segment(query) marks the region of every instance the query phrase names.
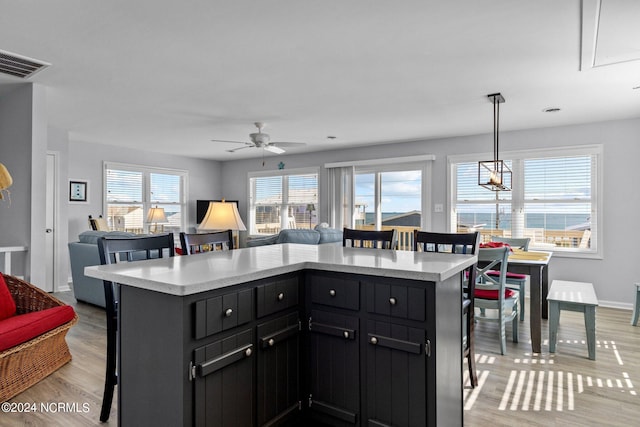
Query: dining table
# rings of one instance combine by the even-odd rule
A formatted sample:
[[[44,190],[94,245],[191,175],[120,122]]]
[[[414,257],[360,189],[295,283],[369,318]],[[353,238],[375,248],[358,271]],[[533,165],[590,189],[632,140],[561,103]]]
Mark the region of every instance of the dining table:
[[[530,306],[529,310],[530,328],[531,345],[533,353],[541,353],[541,319],[548,319],[548,305],[546,302],[546,297],[549,287],[549,263],[553,254],[551,251],[529,251],[513,250],[509,256],[507,268],[509,272],[530,275]]]

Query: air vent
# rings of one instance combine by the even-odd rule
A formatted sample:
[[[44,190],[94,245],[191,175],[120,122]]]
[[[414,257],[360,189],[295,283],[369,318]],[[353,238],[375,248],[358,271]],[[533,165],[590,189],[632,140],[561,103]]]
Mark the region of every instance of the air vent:
[[[0,50],[0,72],[21,78],[29,78],[39,71],[51,65],[51,64],[5,51]]]

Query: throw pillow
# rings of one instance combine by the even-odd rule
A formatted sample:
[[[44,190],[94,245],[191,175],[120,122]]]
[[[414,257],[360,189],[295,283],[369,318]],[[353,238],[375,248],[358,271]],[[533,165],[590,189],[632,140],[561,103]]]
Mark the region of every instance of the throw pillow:
[[[16,310],[16,305],[14,300],[8,288],[4,279],[4,277],[0,272],[0,320],[2,320],[11,317],[15,314]]]

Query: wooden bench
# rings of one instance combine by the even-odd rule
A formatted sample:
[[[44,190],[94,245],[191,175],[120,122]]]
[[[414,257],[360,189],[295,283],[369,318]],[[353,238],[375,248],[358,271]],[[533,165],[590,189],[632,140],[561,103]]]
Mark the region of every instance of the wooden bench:
[[[556,349],[558,323],[561,310],[580,312],[584,313],[588,350],[588,358],[595,361],[595,323],[596,309],[598,302],[595,292],[591,283],[557,280],[553,280],[547,298],[549,305],[549,351],[554,354]]]

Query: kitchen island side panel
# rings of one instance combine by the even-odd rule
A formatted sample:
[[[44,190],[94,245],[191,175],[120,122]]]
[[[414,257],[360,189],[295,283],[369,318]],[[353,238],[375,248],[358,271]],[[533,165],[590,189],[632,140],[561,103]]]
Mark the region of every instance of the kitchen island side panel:
[[[120,286],[119,357],[118,412],[119,426],[142,426],[163,425],[184,426],[191,425],[192,403],[191,385],[188,379],[189,356],[186,352],[192,322],[186,304],[187,299],[128,286]]]

